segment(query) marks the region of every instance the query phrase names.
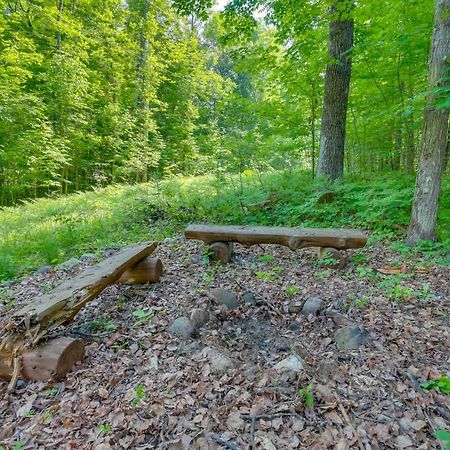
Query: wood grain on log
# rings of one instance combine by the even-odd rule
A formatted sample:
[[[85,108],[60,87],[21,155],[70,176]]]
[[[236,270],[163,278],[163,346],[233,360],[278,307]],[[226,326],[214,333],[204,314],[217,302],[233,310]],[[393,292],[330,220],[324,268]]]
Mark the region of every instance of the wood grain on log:
[[[367,241],[367,235],[358,230],[350,229],[335,229],[272,227],[223,226],[213,225],[202,225],[194,224],[187,227],[185,231],[186,238],[200,240],[209,244],[215,242],[236,242],[244,245],[267,244],[276,244],[286,246],[293,250],[309,247],[330,247],[338,249],[359,248],[364,247]]]
[[[51,293],[37,297],[23,308],[13,314],[6,323],[0,323],[0,357],[7,365],[15,358],[32,350],[47,333],[61,325],[70,322],[83,306],[98,296],[107,286],[116,282],[126,270],[151,254],[157,248],[157,243],[144,243],[128,247],[122,250],[115,255],[94,266],[89,267],[76,277],[61,284]]]
[[[21,369],[19,376],[25,380],[38,380],[43,381],[56,380],[67,374],[77,362],[82,360],[84,356],[84,344],[80,340],[67,337],[59,337],[37,347],[35,350],[23,354],[21,358]],[[0,360],[0,378],[8,380],[12,377],[13,371],[12,361],[10,366],[4,361]]]
[[[233,248],[232,243],[224,242],[213,242],[209,247],[209,251],[208,253],[211,259],[215,261],[219,261],[223,263],[227,263],[231,259]]]
[[[163,266],[161,260],[158,258],[145,258],[129,269],[122,274],[117,283],[132,284],[154,283],[159,281],[163,273]]]

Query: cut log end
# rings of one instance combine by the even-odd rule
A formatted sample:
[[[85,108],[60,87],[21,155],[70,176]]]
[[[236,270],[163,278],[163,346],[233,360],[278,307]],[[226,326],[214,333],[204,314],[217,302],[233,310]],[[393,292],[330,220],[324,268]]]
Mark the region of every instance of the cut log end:
[[[319,259],[326,258],[331,258],[336,261],[331,262],[323,264],[323,267],[332,269],[341,270],[346,266],[346,259],[344,255],[338,250],[334,248],[330,247],[320,248],[319,253]]]
[[[117,283],[133,284],[154,283],[159,282],[160,278],[163,273],[163,266],[161,260],[158,258],[145,258],[132,267],[122,274]]]
[[[19,378],[26,380],[50,381],[59,379],[65,376],[73,367],[77,362],[82,360],[84,356],[84,345],[81,340],[65,337],[60,337],[45,343],[34,350],[21,356]],[[12,365],[8,365],[4,359],[0,364],[0,377],[7,380],[14,376]]]
[[[208,252],[210,259],[224,263],[228,263],[231,258],[233,250],[233,244],[228,242],[213,242],[209,247]]]

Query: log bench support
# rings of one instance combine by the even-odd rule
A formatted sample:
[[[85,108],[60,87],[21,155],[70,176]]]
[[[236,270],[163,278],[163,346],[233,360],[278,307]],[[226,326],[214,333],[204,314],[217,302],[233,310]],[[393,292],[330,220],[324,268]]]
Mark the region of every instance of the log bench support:
[[[346,260],[340,250],[364,247],[367,241],[367,235],[358,230],[350,229],[326,229],[279,227],[257,227],[204,225],[194,224],[187,227],[185,231],[185,238],[190,239],[200,240],[209,245],[209,252],[211,259],[225,263],[230,260],[232,253],[232,243],[235,242],[247,246],[262,244],[272,244],[283,245],[293,250],[310,247],[319,247],[319,257],[323,258],[326,254],[337,261],[324,267],[341,269],[345,266]]]
[[[7,380],[14,378],[21,378],[25,380],[54,381],[64,377],[73,367],[78,362],[84,358],[84,345],[82,341],[68,337],[58,337],[40,345],[31,352],[26,352],[16,359],[14,358],[0,358],[0,378]]]

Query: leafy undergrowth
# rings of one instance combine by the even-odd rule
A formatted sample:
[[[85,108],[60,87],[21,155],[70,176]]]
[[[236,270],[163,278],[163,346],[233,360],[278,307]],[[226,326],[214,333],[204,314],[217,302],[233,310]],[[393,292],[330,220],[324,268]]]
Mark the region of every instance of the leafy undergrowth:
[[[82,338],[87,345],[86,358],[59,383],[22,382],[14,393],[6,394],[6,383],[0,383],[0,444],[9,449],[71,448],[104,450],[124,448],[147,449],[215,449],[224,448],[297,449],[375,448],[439,449],[450,429],[450,406],[447,381],[450,374],[448,354],[450,293],[447,267],[431,263],[425,266],[382,246],[347,252],[350,263],[342,272],[324,268],[310,249],[293,253],[286,248],[267,246],[248,249],[238,246],[230,265],[210,265],[205,261],[203,245],[180,238],[161,245],[155,253],[165,264],[165,275],[159,284],[135,286],[112,285],[94,302],[88,305],[61,334]],[[10,305],[0,310],[4,318],[23,303],[82,268],[61,269],[23,280],[9,287]],[[175,317],[189,314],[195,307],[209,310],[210,319],[194,338],[181,342],[168,330]],[[353,351],[338,351],[333,332],[349,324],[357,324],[368,333],[367,343]],[[240,299],[240,307],[233,310],[220,309],[210,295],[210,289],[220,286],[234,291]],[[325,301],[319,315],[306,317],[288,306],[315,296]],[[277,363],[293,355],[303,358],[304,368],[293,374],[277,371]],[[230,359],[229,369],[215,371],[210,349]],[[243,292],[251,291],[258,300],[258,304],[243,304]]]
[[[42,199],[14,208],[6,208],[0,211],[0,280],[7,280],[30,272],[43,265],[54,265],[87,252],[95,253],[107,248],[114,248],[143,240],[159,239],[180,231],[189,222],[206,221],[219,223],[327,227],[357,227],[371,232],[371,242],[401,239],[405,234],[408,222],[414,182],[413,178],[398,174],[370,179],[349,178],[342,184],[331,185],[312,183],[309,174],[294,172],[274,172],[259,174],[248,171],[241,176],[212,176],[177,178],[154,184],[144,184],[132,186],[114,186],[55,199]],[[422,256],[445,262],[450,240],[450,180],[446,178],[443,184],[438,224],[438,232],[442,242],[437,244],[426,244],[413,251],[412,256]],[[399,251],[409,253],[408,249],[399,245]]]

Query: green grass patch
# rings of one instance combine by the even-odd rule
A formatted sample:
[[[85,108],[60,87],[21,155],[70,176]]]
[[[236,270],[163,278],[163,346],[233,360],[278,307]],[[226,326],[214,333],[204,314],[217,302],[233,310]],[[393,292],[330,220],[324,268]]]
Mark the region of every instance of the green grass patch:
[[[189,222],[204,221],[228,224],[245,224],[326,227],[356,227],[373,231],[371,241],[379,239],[398,240],[405,235],[408,223],[415,179],[397,173],[387,176],[366,179],[352,177],[334,185],[318,185],[312,182],[309,174],[298,172],[270,172],[260,175],[247,170],[242,179],[242,184],[237,176],[223,176],[181,177],[166,180],[157,184],[151,183],[130,186],[126,185],[115,186],[53,199],[43,199],[0,210],[0,280],[6,280],[26,274],[45,264],[57,264],[87,252],[97,252],[106,248],[119,247],[144,240],[160,239],[180,231]],[[448,256],[450,236],[450,178],[446,177],[443,184],[438,221],[438,233],[443,242],[424,246],[418,250],[428,256],[440,255],[442,261]],[[411,250],[400,246],[398,250],[405,253]],[[323,192],[327,192],[327,200],[323,202]]]

